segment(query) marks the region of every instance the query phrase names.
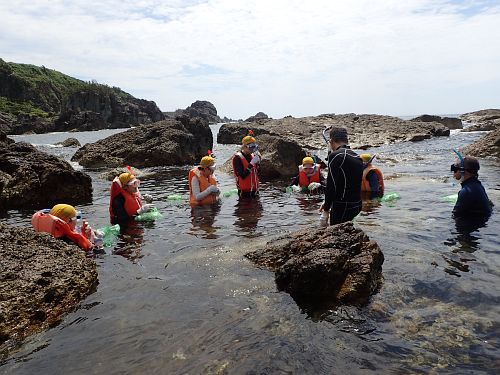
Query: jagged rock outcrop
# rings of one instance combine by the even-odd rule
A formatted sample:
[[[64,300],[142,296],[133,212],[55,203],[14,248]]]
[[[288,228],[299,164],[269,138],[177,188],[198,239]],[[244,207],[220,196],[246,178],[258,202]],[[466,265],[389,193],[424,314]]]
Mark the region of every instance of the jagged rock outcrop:
[[[71,160],[79,162],[83,166],[89,168],[99,168],[103,167],[114,168],[128,165],[140,168],[141,167],[164,166],[193,164],[198,163],[202,156],[206,154],[208,150],[212,149],[213,141],[212,133],[207,123],[199,118],[191,118],[184,116],[174,120],[166,120],[155,123],[134,128],[124,132],[116,134],[91,144],[86,144],[75,153]]]
[[[201,101],[197,100],[184,110],[179,109],[174,112],[166,112],[167,118],[171,118],[175,119],[179,117],[186,116],[191,118],[195,118],[197,117],[208,123],[206,124],[212,124],[221,122],[221,120],[214,105],[208,101]]]
[[[248,122],[256,122],[256,121],[269,119],[268,115],[262,112],[258,112],[256,115],[252,116],[251,116],[244,121]]]
[[[500,158],[500,127],[499,127],[482,137],[478,140],[465,148],[464,153],[465,155],[469,155],[477,157],[489,157]]]
[[[459,118],[472,125],[465,127],[463,131],[488,131],[496,129],[500,127],[500,109],[488,109],[462,114]]]
[[[15,143],[6,137],[7,141],[0,141],[0,209],[28,207],[35,209],[46,208],[58,203],[74,204],[92,201],[92,187],[91,178],[86,174],[80,171],[75,171],[69,163],[57,157],[39,151],[33,146],[27,143],[21,142]]]
[[[434,115],[429,115],[425,114],[410,120],[410,121],[431,122],[435,122],[440,123],[444,125],[450,129],[462,129],[463,127],[462,121],[458,118],[448,117],[442,117]]]
[[[0,222],[0,301],[0,356],[6,356],[9,350],[16,347],[27,336],[56,325],[60,322],[64,314],[74,309],[83,298],[94,290],[97,282],[97,274],[95,262],[76,246],[54,238],[50,235],[45,233],[36,233],[33,229],[21,228],[16,228]]]
[[[314,117],[294,118],[289,117],[277,120],[260,120],[256,122],[246,122],[227,124],[222,125],[217,138],[218,143],[225,144],[240,144],[243,136],[247,134],[248,129],[252,129],[257,138],[261,134],[275,135],[296,143],[305,150],[316,150],[325,147],[325,142],[322,136],[322,131],[329,126],[342,126],[348,129],[350,142],[353,148],[363,149],[397,142],[410,141],[417,141],[435,136],[448,136],[451,130],[441,124],[433,122],[406,121],[396,117],[376,115],[357,115],[353,114],[339,115],[330,115],[326,114]]]
[[[64,141],[55,143],[55,145],[61,145],[64,147],[81,147],[81,145],[79,141],[75,138],[69,138],[65,140]]]
[[[310,228],[289,234],[267,243],[264,248],[249,253],[245,256],[260,266],[267,267],[275,272],[275,278],[278,289],[289,293],[302,308],[307,308],[332,304],[346,304],[361,305],[366,303],[371,295],[376,292],[382,282],[382,266],[384,259],[383,253],[375,242],[370,240],[363,231],[354,227],[352,223],[348,222],[338,225],[315,229]]]

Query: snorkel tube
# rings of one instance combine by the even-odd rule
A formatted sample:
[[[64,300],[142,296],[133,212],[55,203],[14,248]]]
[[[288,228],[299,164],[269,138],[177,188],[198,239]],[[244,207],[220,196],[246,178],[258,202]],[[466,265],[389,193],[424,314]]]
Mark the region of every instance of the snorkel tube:
[[[457,156],[460,161],[460,168],[461,176],[463,179],[464,175],[465,169],[464,159],[461,153],[456,149],[452,149],[452,150]]]

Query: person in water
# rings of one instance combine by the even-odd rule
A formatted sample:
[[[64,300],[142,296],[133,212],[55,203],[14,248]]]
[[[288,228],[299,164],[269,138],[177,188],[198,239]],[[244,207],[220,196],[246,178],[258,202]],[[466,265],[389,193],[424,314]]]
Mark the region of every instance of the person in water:
[[[142,198],[138,189],[140,182],[131,172],[125,172],[116,177],[113,181],[111,186],[109,210],[111,224],[118,224],[122,227],[126,227],[131,222],[135,216],[151,211],[155,206],[152,204],[143,204],[141,200],[151,202],[153,198],[149,195],[144,195]]]
[[[206,205],[216,203],[219,197],[220,191],[217,185],[217,181],[214,174],[215,166],[215,160],[212,156],[210,150],[208,155],[202,158],[199,165],[191,169],[188,176],[190,195],[190,206]]]
[[[489,199],[485,190],[478,178],[478,172],[480,168],[479,161],[475,157],[467,156],[457,161],[451,165],[451,170],[455,179],[460,180],[462,187],[458,194],[458,198],[453,210],[453,216],[456,218],[472,218],[482,219],[487,218],[491,215],[493,203]]]
[[[325,194],[325,200],[320,209],[323,215],[329,212],[330,220],[330,225],[338,224],[344,222],[352,220],[361,210],[362,205],[361,198],[361,184],[363,172],[363,163],[361,159],[348,145],[348,138],[347,129],[340,127],[333,127],[330,131],[330,137],[329,144],[332,150],[328,156],[328,172],[326,189]]]
[[[261,159],[256,140],[253,136],[253,132],[250,130],[248,135],[242,139],[242,145],[240,151],[235,154],[232,159],[233,171],[235,178],[239,196],[245,198],[253,198],[258,196],[260,180],[259,179],[259,166]]]
[[[367,195],[371,199],[383,196],[384,192],[384,184],[383,175],[379,168],[373,166],[372,162],[375,157],[367,153],[359,155],[363,162],[363,170],[361,190],[363,194]]]
[[[61,239],[69,243],[73,243],[77,245],[82,249],[86,251],[91,250],[95,246],[91,239],[95,240],[97,237],[91,227],[86,225],[81,226],[80,232],[76,232],[76,224],[78,219],[80,218],[74,206],[66,204],[57,204],[51,209],[40,210],[33,215],[31,221],[34,228],[37,232],[44,232],[52,234],[56,238]]]
[[[302,164],[298,166],[299,174],[294,178],[292,182],[292,186],[296,186],[303,192],[309,192],[314,193],[323,191],[326,186],[326,182],[323,176],[320,171],[320,164],[315,163],[314,159],[309,156],[302,159]]]

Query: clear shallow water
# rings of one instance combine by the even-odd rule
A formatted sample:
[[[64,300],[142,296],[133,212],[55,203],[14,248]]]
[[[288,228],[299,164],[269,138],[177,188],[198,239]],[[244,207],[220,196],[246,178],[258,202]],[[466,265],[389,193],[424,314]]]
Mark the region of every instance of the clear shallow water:
[[[499,162],[485,161],[481,167],[481,179],[496,206],[494,214],[486,226],[468,236],[458,233],[450,214],[452,205],[443,201],[442,197],[457,192],[460,187],[452,182],[449,166],[454,160],[449,147],[466,145],[479,137],[479,133],[452,133],[452,137],[383,147],[375,150],[380,157],[377,163],[388,177],[386,190],[400,193],[401,199],[391,204],[367,204],[355,223],[380,245],[385,255],[383,287],[365,308],[344,307],[320,315],[310,316],[300,310],[289,295],[277,292],[272,273],[256,267],[242,256],[279,234],[317,225],[320,199],[282,193],[283,183],[264,184],[260,200],[248,206],[239,206],[235,197],[226,198],[218,208],[192,212],[187,204],[161,200],[156,204],[164,216],[163,220],[145,227],[96,259],[100,282],[97,291],[88,298],[56,328],[32,337],[0,369],[0,373],[18,374],[31,373],[170,373],[174,374],[197,373],[337,373],[395,372],[495,373],[500,365],[500,301],[499,212],[500,198]],[[140,191],[162,197],[172,194],[187,194],[187,168],[161,168],[155,178],[143,181]],[[106,226],[109,182],[98,179],[98,173],[90,172],[94,185],[94,204],[80,207],[95,227]],[[75,137],[83,144],[107,135],[90,132],[14,137],[41,145]],[[10,210],[2,219],[19,226],[28,226],[32,212]],[[216,145],[215,150],[219,164],[230,157],[236,146]],[[39,146],[68,158],[76,149]],[[224,192],[234,187],[231,176],[218,174]]]

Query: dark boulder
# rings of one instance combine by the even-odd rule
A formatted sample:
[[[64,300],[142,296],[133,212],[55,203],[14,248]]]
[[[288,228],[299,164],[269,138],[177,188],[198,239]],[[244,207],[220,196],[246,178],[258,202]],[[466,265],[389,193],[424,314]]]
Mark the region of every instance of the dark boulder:
[[[252,116],[251,116],[244,121],[248,122],[256,122],[256,121],[269,119],[268,115],[262,112],[258,112],[256,115]]]
[[[153,124],[145,125],[116,134],[91,144],[86,144],[75,153],[71,160],[79,162],[83,166],[89,168],[96,168],[107,167],[112,168],[130,165],[138,168],[143,167],[161,166],[184,165],[197,163],[208,150],[212,149],[213,141],[212,133],[207,123],[199,118],[191,118],[184,116],[174,120],[165,120]]]
[[[350,222],[324,228],[314,229],[310,228],[289,234],[270,242],[262,249],[248,253],[246,257],[258,265],[263,266],[275,271],[275,278],[278,289],[289,293],[302,308],[340,304],[362,305],[368,302],[369,297],[378,290],[382,281],[382,266],[384,259],[383,254],[376,242],[370,240],[362,230],[356,228]]]
[[[302,160],[306,155],[305,151],[295,142],[275,136],[264,134],[258,138],[259,148],[262,155],[262,160],[260,166],[260,174],[263,179],[268,180],[276,178],[291,177],[298,175],[298,165],[302,163]]]
[[[74,204],[92,201],[92,185],[91,178],[83,172],[75,171],[69,163],[55,156],[38,151],[34,146],[23,142],[16,143],[0,143],[0,209],[30,207],[35,209],[46,208],[58,203]]]
[[[23,339],[29,335],[54,326],[60,322],[64,314],[74,309],[83,298],[94,290],[97,280],[96,263],[76,246],[54,238],[50,235],[45,233],[36,233],[33,229],[16,228],[0,222],[0,281],[0,350],[4,356],[11,349],[17,347]]]
[[[64,141],[55,143],[55,145],[61,145],[64,147],[81,147],[81,145],[79,141],[75,138],[69,138],[65,140]]]
[[[485,157],[500,158],[500,127],[499,127],[482,137],[478,140],[465,148],[464,153],[467,155],[478,157]]]
[[[221,122],[221,120],[217,113],[215,106],[211,103],[207,101],[196,101],[184,110],[177,110],[169,115],[175,118],[182,116],[186,116],[190,118],[194,118],[198,117],[205,121],[209,124],[217,123]]]
[[[436,122],[444,125],[450,129],[462,129],[463,127],[462,121],[458,118],[446,117],[442,117],[434,115],[430,115],[424,114],[413,119],[410,121],[432,122]]]

